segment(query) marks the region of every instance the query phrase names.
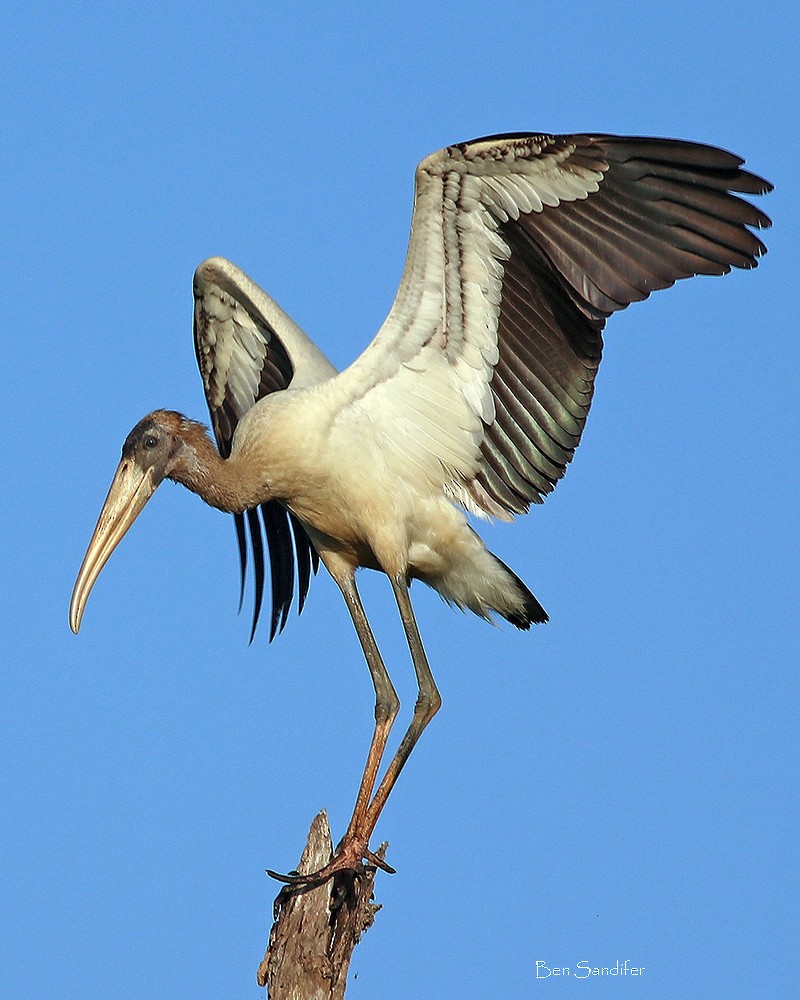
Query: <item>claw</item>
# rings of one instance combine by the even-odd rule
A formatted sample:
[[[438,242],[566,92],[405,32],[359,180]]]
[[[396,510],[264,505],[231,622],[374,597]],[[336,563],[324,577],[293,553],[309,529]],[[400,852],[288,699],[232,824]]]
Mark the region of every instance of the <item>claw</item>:
[[[299,892],[319,886],[335,876],[348,874],[357,879],[361,878],[366,870],[380,869],[388,874],[396,874],[396,870],[392,867],[378,854],[365,847],[360,850],[354,850],[354,844],[348,845],[340,844],[333,858],[318,871],[304,874],[294,870],[284,874],[269,869],[265,870],[268,876],[284,884],[281,896],[288,890]],[[388,845],[384,844],[380,850],[385,850]]]
[[[389,874],[396,874],[396,870],[394,868],[384,861],[382,857],[367,848],[364,852],[364,858],[373,866]]]
[[[266,869],[266,874],[270,877],[276,880],[290,885],[303,878],[300,873],[295,870],[282,874],[270,869]]]

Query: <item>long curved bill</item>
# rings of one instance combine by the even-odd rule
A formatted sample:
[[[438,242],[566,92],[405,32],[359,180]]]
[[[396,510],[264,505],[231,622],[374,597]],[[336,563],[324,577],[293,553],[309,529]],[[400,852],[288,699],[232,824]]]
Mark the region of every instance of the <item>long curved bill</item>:
[[[78,575],[73,592],[70,607],[70,628],[76,635],[79,630],[86,603],[94,583],[114,550],[155,491],[161,480],[155,476],[153,467],[145,470],[129,459],[123,459],[118,466]]]

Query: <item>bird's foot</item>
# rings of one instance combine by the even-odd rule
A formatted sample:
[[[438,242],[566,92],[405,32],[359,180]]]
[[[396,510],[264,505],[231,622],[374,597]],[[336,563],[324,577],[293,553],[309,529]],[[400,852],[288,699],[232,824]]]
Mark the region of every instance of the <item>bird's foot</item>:
[[[283,883],[290,890],[294,889],[298,891],[313,888],[323,884],[338,874],[349,875],[355,879],[361,879],[366,872],[378,868],[389,874],[395,874],[396,870],[386,863],[384,859],[355,838],[339,844],[331,861],[316,872],[302,873],[295,871],[283,874],[267,869],[267,875]]]

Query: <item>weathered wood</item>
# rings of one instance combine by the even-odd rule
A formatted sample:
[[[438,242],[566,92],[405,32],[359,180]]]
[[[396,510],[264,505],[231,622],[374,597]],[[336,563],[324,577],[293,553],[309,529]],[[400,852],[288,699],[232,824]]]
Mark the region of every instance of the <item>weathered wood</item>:
[[[301,890],[285,887],[275,900],[275,920],[271,929],[268,946],[257,973],[257,984],[267,987],[269,1000],[342,1000],[346,988],[347,974],[353,951],[363,932],[370,927],[380,905],[373,902],[374,868],[363,866],[356,875],[342,874],[315,888]],[[303,875],[323,868],[332,857],[332,842],[327,815],[324,810],[312,821],[307,842],[297,869]],[[383,857],[387,845],[383,844],[377,855]]]

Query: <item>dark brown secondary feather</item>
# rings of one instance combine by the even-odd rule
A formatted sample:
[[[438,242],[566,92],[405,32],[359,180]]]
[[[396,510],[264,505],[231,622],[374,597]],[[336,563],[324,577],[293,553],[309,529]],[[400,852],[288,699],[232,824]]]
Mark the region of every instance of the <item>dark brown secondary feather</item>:
[[[250,641],[254,638],[262,606],[265,581],[265,543],[269,555],[272,607],[269,641],[283,629],[287,621],[294,591],[296,558],[298,567],[298,613],[302,610],[308,590],[311,572],[318,569],[318,556],[301,524],[276,500],[260,505],[261,519],[256,508],[234,516],[241,577],[239,608],[243,603],[248,561],[248,534],[252,548],[254,583],[254,605]],[[290,359],[279,339],[250,300],[239,288],[229,287],[220,275],[220,287],[244,309],[257,329],[266,348],[256,392],[242,404],[242,388],[227,381],[222,404],[213,406],[206,391],[212,425],[220,454],[225,458],[229,456],[236,427],[244,414],[256,401],[273,392],[287,389],[294,373]],[[209,341],[209,324],[211,320],[203,305],[202,286],[195,285],[197,302],[195,310],[194,338],[197,361],[206,387],[211,385],[214,356],[203,349]]]
[[[476,482],[508,513],[521,513],[552,490],[574,455],[587,417],[603,346],[601,333],[608,315],[692,274],[725,274],[733,267],[752,268],[766,248],[750,229],[770,226],[768,216],[732,192],[760,194],[772,189],[768,182],[740,168],[743,161],[731,153],[708,146],[676,140],[579,135],[533,137],[531,158],[573,148],[560,169],[586,168],[603,173],[597,192],[512,219],[498,218],[499,228],[511,252],[505,267],[498,331],[500,357],[491,382],[497,417],[487,428],[482,447],[483,465]],[[504,140],[526,140],[523,136],[495,137],[501,150]],[[470,143],[457,147],[466,154]]]

